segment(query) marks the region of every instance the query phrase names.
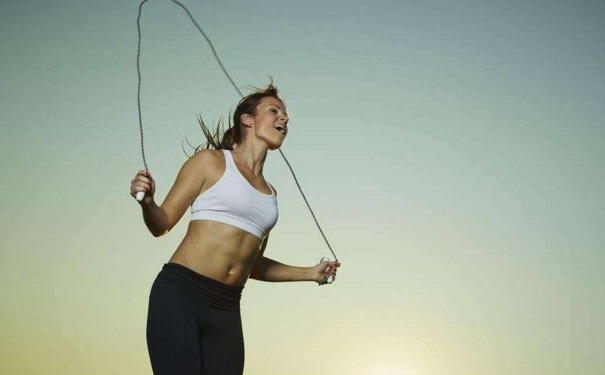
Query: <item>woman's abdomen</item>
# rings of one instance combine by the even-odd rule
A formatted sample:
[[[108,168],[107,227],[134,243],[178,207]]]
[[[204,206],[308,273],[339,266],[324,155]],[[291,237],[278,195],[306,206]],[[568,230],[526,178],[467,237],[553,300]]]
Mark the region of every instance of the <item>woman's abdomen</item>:
[[[170,259],[170,261],[181,264],[205,276],[212,278],[225,284],[243,286],[247,280],[259,250],[261,242],[257,237],[238,228],[226,224],[210,221],[196,220],[190,222],[186,235]]]

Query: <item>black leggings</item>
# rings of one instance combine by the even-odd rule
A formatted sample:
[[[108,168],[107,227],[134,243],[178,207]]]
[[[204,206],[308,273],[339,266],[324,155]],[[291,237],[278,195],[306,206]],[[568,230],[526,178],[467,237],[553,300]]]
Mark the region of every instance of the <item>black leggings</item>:
[[[149,354],[154,375],[242,375],[244,366],[244,344],[239,303],[243,287],[230,286],[197,273],[179,264],[173,263],[166,263],[156,278],[150,292],[146,334]]]

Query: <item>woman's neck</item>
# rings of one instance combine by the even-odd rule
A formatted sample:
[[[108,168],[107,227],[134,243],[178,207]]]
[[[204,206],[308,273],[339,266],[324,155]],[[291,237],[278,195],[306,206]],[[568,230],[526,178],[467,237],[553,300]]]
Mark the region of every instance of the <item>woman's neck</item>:
[[[268,150],[266,146],[247,142],[243,142],[238,144],[236,149],[232,151],[232,154],[236,163],[249,169],[255,175],[261,175],[262,173]]]

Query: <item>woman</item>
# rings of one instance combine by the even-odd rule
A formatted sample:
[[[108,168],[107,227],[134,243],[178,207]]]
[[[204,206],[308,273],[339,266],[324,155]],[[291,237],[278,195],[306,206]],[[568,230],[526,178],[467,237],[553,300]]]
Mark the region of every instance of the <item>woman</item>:
[[[233,114],[233,126],[224,133],[221,143],[217,143],[204,127],[210,149],[197,152],[184,163],[161,207],[154,202],[155,183],[150,174],[143,170],[139,171],[131,183],[131,196],[142,190],[146,194],[141,204],[145,224],[154,236],[160,236],[168,232],[191,206],[191,220],[184,238],[168,262],[164,266],[154,282],[150,293],[147,326],[147,344],[154,374],[201,374],[221,375],[242,374],[244,365],[244,347],[239,304],[242,290],[249,277],[259,280],[276,282],[293,281],[314,281],[322,285],[326,271],[334,276],[341,263],[324,261],[313,267],[297,267],[282,264],[263,256],[271,229],[276,224],[278,213],[275,189],[263,178],[263,168],[268,150],[278,149],[287,135],[288,119],[284,103],[279,97],[276,87],[271,84],[266,89],[257,91],[241,100]]]

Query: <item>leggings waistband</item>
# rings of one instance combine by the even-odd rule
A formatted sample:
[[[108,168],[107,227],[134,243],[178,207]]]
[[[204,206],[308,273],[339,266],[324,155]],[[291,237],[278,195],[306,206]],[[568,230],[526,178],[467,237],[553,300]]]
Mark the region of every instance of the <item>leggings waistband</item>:
[[[211,306],[220,309],[230,309],[239,308],[243,286],[234,286],[228,285],[198,273],[178,263],[165,263],[157,277],[164,280],[172,281],[185,288],[194,294],[199,298]]]

